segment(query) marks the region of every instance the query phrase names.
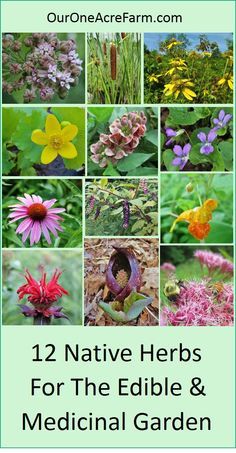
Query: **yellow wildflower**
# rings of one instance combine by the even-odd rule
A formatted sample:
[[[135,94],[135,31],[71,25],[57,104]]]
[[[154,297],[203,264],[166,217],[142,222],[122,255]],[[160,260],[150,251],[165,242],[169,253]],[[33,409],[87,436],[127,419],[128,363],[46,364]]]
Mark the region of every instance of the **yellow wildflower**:
[[[184,221],[189,222],[188,230],[191,235],[197,239],[201,240],[208,236],[210,229],[209,221],[212,219],[212,211],[215,210],[218,204],[217,200],[211,199],[207,199],[202,206],[189,210],[182,212],[175,220],[169,232],[173,232],[177,222]]]
[[[184,44],[183,43],[183,42],[178,41],[174,39],[167,45],[166,46],[169,51],[173,46]]]
[[[161,74],[155,75],[154,73],[152,74],[149,76],[148,75],[148,79],[149,83],[155,82],[158,83],[159,81],[159,77],[161,77]]]
[[[194,86],[194,83],[191,82],[190,79],[176,79],[178,80],[173,80],[169,83],[165,85],[164,91],[163,91],[166,96],[169,96],[174,95],[175,99],[177,99],[179,95],[179,94],[183,94],[185,98],[191,101],[193,100],[193,98],[197,96],[195,92],[188,88]]]
[[[224,77],[221,78],[217,83],[217,85],[222,86],[226,85],[224,84],[228,84],[228,85],[231,90],[233,90],[233,78],[232,74],[228,73],[229,74],[225,74]]]
[[[205,57],[211,57],[212,55],[212,53],[210,52],[205,51],[201,53],[203,54],[202,55]]]
[[[37,129],[32,132],[31,140],[35,143],[39,145],[46,145],[42,152],[41,159],[42,164],[48,164],[55,160],[58,155],[64,158],[68,159],[72,159],[78,155],[77,151],[74,144],[70,141],[74,139],[78,132],[77,126],[71,124],[67,125],[63,128],[57,119],[53,114],[49,114],[46,119],[45,128],[45,132],[39,129]]]

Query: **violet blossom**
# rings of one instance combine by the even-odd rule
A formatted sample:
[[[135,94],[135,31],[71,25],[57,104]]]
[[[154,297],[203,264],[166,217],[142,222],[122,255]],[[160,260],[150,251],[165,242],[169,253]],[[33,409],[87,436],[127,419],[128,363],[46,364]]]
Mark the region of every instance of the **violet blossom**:
[[[203,144],[200,149],[200,153],[203,154],[208,155],[214,151],[214,147],[212,144],[212,143],[215,139],[217,136],[217,134],[213,128],[208,134],[206,137],[206,134],[203,132],[201,132],[197,134],[198,139],[203,143]]]
[[[177,131],[175,131],[171,128],[167,127],[165,130],[166,136],[171,138],[167,139],[166,146],[168,146],[176,140],[174,137],[177,137],[181,135],[185,132],[184,129],[180,129]]]
[[[215,125],[214,130],[220,129],[226,127],[229,121],[231,120],[232,116],[231,114],[226,114],[224,110],[223,109],[219,111],[218,118],[214,118],[213,121],[213,122],[216,126]]]
[[[191,149],[191,145],[188,143],[186,144],[185,144],[183,148],[179,145],[175,145],[173,149],[173,151],[176,155],[177,157],[173,159],[172,164],[172,165],[177,166],[179,166],[180,171],[181,170],[184,168],[188,161],[189,157],[189,153]]]

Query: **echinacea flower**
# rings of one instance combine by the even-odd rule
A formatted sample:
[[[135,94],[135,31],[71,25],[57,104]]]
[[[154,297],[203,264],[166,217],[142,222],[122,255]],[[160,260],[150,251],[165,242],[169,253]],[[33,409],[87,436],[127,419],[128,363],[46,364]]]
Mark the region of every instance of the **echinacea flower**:
[[[45,132],[39,129],[34,130],[32,133],[31,140],[35,143],[39,145],[46,145],[42,152],[41,159],[42,164],[48,164],[55,160],[59,154],[62,158],[70,159],[74,159],[78,154],[74,144],[70,141],[74,139],[78,132],[77,126],[70,124],[62,128],[61,125],[57,119],[53,114],[49,114],[46,119],[45,128]]]
[[[22,240],[23,244],[30,236],[30,246],[38,243],[42,235],[44,236],[48,244],[51,244],[50,231],[56,238],[58,235],[57,231],[63,231],[63,228],[59,225],[59,221],[64,220],[57,214],[64,212],[65,208],[51,208],[57,200],[55,199],[47,200],[43,201],[41,196],[25,194],[24,197],[17,197],[21,204],[10,205],[11,212],[8,217],[11,219],[9,223],[24,219],[19,225],[16,230],[16,234],[22,234]]]
[[[184,129],[180,129],[177,131],[175,131],[171,128],[167,127],[165,130],[166,136],[169,137],[170,137],[168,141],[167,139],[166,146],[167,146],[171,144],[171,143],[175,141],[175,138],[173,137],[177,137],[181,135],[185,132]]]
[[[228,73],[229,74],[225,74],[217,83],[218,86],[221,86],[228,85],[228,86],[232,91],[233,89],[233,78],[232,74]]]
[[[219,111],[218,118],[214,118],[213,121],[213,122],[215,125],[215,130],[226,127],[229,121],[231,120],[232,116],[231,114],[226,114],[224,110],[223,109]]]
[[[202,206],[182,212],[175,220],[172,225],[170,232],[172,233],[175,227],[178,222],[185,221],[189,223],[188,230],[191,235],[196,239],[201,240],[207,237],[210,231],[210,226],[208,222],[212,219],[212,211],[215,210],[218,204],[217,200],[209,199],[204,202]]]
[[[189,157],[189,153],[191,149],[191,145],[188,143],[189,144],[185,144],[183,148],[179,145],[175,145],[173,149],[173,151],[176,155],[177,157],[172,161],[172,165],[177,166],[179,166],[180,170],[182,170],[184,168],[188,161]]]
[[[20,301],[26,296],[28,301],[34,306],[31,308],[26,305],[22,305],[20,306],[22,314],[27,317],[34,317],[34,324],[49,324],[52,317],[59,318],[68,318],[62,311],[62,307],[56,306],[52,306],[56,301],[64,295],[70,294],[62,286],[58,284],[58,280],[62,272],[60,272],[56,269],[51,279],[47,284],[46,279],[46,273],[42,271],[42,278],[38,281],[36,281],[27,269],[24,277],[25,277],[27,283],[19,287],[17,291]]]
[[[214,151],[214,147],[212,144],[212,143],[215,139],[217,136],[217,134],[213,128],[207,135],[203,132],[198,133],[197,136],[199,139],[203,144],[200,149],[200,153],[203,154],[207,155],[213,152]]]
[[[189,79],[176,79],[178,80],[173,80],[169,83],[165,84],[165,87],[163,91],[165,95],[165,96],[169,96],[173,95],[176,99],[178,98],[179,94],[183,94],[185,98],[191,101],[193,100],[193,98],[197,96],[195,92],[188,87],[194,87],[194,83]]]

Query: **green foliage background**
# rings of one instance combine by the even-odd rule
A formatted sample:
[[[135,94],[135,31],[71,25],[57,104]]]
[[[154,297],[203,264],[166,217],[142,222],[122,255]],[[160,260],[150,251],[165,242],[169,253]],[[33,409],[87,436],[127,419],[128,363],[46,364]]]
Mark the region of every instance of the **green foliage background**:
[[[21,250],[9,251],[5,250],[3,253],[3,273],[2,296],[2,313],[4,325],[33,325],[33,319],[22,315],[18,306],[18,299],[17,290],[21,285],[25,284],[24,273],[27,268],[36,280],[40,280],[42,265],[47,275],[47,282],[52,276],[56,268],[63,272],[58,282],[69,292],[68,296],[65,295],[54,305],[63,306],[63,312],[68,316],[69,320],[63,319],[52,319],[52,325],[82,325],[82,256],[81,251],[55,251],[41,250],[39,254],[36,250],[26,251]],[[26,304],[26,296],[19,304]],[[28,301],[27,306],[33,307]]]
[[[52,242],[51,247],[65,247],[70,248],[82,246],[82,180],[69,180],[61,179],[57,180],[51,179],[45,179],[3,180],[3,222],[2,227],[3,247],[24,247],[21,239],[21,235],[16,235],[15,231],[20,222],[18,221],[8,225],[9,206],[13,204],[20,203],[16,198],[18,196],[23,196],[24,193],[40,195],[45,200],[56,198],[57,200],[55,207],[62,207],[67,210],[60,216],[65,220],[60,223],[65,230],[62,232],[58,232],[58,238],[54,238],[52,234],[50,235]],[[42,235],[41,240],[35,247],[50,247]],[[25,247],[30,248],[29,239],[26,240]]]

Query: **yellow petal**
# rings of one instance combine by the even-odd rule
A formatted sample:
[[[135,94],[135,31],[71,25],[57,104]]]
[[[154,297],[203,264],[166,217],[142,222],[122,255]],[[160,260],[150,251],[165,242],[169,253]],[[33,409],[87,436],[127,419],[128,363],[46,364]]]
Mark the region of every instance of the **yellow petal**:
[[[177,99],[180,93],[180,90],[177,89],[175,93],[175,99]]]
[[[233,82],[230,80],[228,80],[228,85],[231,90],[233,90]]]
[[[189,100],[192,100],[193,97],[196,97],[196,93],[195,93],[191,90],[187,88],[184,88],[183,91],[184,96]]]
[[[46,134],[41,130],[39,129],[37,129],[33,131],[31,137],[32,142],[33,142],[39,145],[46,145],[48,143],[48,139]]]
[[[78,132],[78,130],[77,126],[71,124],[62,129],[62,131],[61,131],[64,142],[68,142],[74,139]]]
[[[217,83],[219,85],[223,85],[225,82],[225,78],[221,78]]]
[[[57,151],[49,146],[46,146],[43,150],[42,154],[41,155],[41,162],[44,164],[48,164],[55,160],[58,154]]]
[[[58,151],[58,154],[62,156],[63,158],[72,159],[78,155],[77,151],[74,145],[73,144],[68,142],[69,143],[64,144]]]
[[[49,114],[46,119],[45,130],[47,135],[50,135],[56,133],[60,133],[61,131],[61,126],[59,122],[56,117],[52,114]]]

